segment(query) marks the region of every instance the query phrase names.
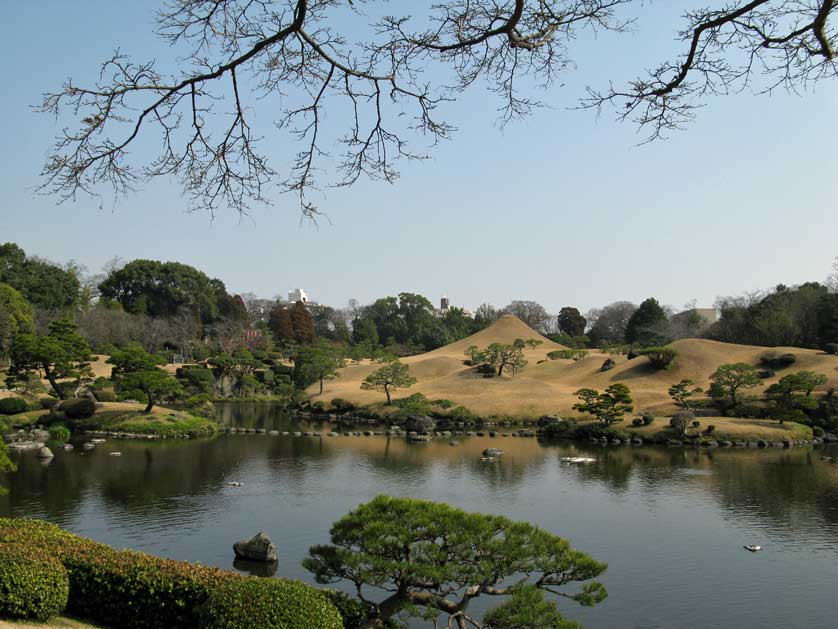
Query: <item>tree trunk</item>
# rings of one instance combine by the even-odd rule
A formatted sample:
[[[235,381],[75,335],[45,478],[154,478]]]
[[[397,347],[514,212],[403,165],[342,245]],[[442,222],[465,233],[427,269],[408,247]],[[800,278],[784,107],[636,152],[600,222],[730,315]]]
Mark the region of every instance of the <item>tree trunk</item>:
[[[147,394],[148,400],[148,402],[144,410],[144,414],[149,414],[151,411],[155,403],[151,395]]]
[[[319,382],[319,395],[322,395],[323,391],[323,377],[320,377]]]
[[[65,395],[62,388],[58,384],[53,373],[50,370],[48,364],[44,363],[43,367],[45,376],[48,381],[56,394],[60,400],[66,399]]]
[[[501,377],[503,369],[505,365],[502,362],[498,369],[497,377]]]
[[[402,595],[397,593],[392,595],[380,603],[376,608],[376,616],[373,618],[369,618],[359,625],[359,629],[375,629],[381,627],[385,621],[399,612],[406,604],[408,600]]]
[[[391,405],[391,398],[389,390],[389,385],[384,385],[384,388],[387,399],[387,405]]]

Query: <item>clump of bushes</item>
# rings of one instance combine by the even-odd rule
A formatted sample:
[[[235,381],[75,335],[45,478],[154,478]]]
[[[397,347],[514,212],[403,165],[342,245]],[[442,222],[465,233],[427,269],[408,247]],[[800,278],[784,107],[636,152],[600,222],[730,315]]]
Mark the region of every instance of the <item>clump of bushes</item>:
[[[565,350],[560,350],[552,351],[547,353],[547,358],[551,360],[557,360],[561,359],[578,361],[587,356],[588,356],[589,352],[581,349],[567,349]]]
[[[63,412],[66,418],[74,420],[85,419],[92,417],[95,413],[96,408],[94,402],[88,398],[78,398],[65,400],[55,407],[59,411]]]
[[[99,402],[116,402],[116,396],[115,392],[111,389],[102,389],[94,391],[94,395]]]
[[[655,418],[654,414],[650,412],[644,412],[641,417],[645,426],[651,425],[654,422]]]
[[[677,352],[674,348],[668,347],[649,347],[638,351],[639,355],[646,357],[654,369],[660,370],[667,369],[671,366],[677,356]]]
[[[68,602],[69,584],[67,571],[59,560],[47,554],[34,551],[31,546],[25,546],[25,539],[18,544],[3,545],[0,551],[0,618],[25,619],[44,622],[64,611]]]
[[[644,421],[642,417],[637,417],[632,420],[632,425],[637,427],[644,426]]]
[[[838,355],[838,343],[828,343],[824,345],[824,351],[829,354],[836,355]]]
[[[351,412],[355,410],[356,406],[355,404],[347,400],[340,398],[336,398],[331,401],[331,407],[334,412],[339,414]]]
[[[73,615],[109,626],[132,628],[186,629],[196,627],[235,629],[286,629],[292,627],[304,627],[314,629],[343,629],[340,613],[323,592],[296,581],[247,577],[199,565],[159,558],[134,551],[118,551],[107,546],[70,534],[44,521],[0,519],[0,558],[7,557],[23,544],[38,549],[39,556],[55,557],[66,570],[70,595],[65,598],[67,611]]]
[[[47,397],[43,397],[38,400],[39,405],[42,410],[50,410],[60,402],[55,398]]]
[[[824,436],[825,432],[823,428],[819,426],[815,426],[812,428],[813,432],[813,436],[816,437],[820,438]]]
[[[760,364],[771,369],[783,369],[790,366],[796,362],[796,355],[789,353],[779,354],[775,351],[766,351],[759,357]]]
[[[29,410],[28,405],[24,399],[15,397],[9,397],[0,399],[0,415],[14,415],[26,412]]]
[[[716,428],[716,426],[712,424],[710,424],[705,428],[704,432],[706,435],[710,435],[714,433]]]
[[[61,443],[65,443],[70,440],[71,433],[69,429],[65,426],[60,424],[56,424],[49,428],[49,435],[51,440],[57,441]]]
[[[674,429],[680,435],[686,435],[689,427],[695,420],[695,416],[692,412],[686,411],[679,411],[670,418],[670,427]]]

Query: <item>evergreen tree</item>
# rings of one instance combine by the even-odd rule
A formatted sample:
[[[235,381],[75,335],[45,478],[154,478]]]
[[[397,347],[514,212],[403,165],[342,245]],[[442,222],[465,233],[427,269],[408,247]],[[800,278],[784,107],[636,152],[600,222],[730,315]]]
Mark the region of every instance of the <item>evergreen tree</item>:
[[[304,345],[310,344],[314,342],[316,335],[313,318],[306,307],[301,301],[297,301],[290,310],[290,316],[294,339],[298,343]]]
[[[296,340],[295,339],[290,310],[284,306],[278,304],[269,312],[268,326],[272,334],[275,341],[279,343],[285,343]]]
[[[648,298],[640,304],[639,308],[633,313],[628,322],[625,334],[625,340],[629,343],[636,343],[642,346],[664,345],[669,341],[666,328],[667,328],[668,318],[665,312],[656,299]]]
[[[577,308],[573,307],[563,307],[558,316],[558,325],[560,332],[572,337],[575,337],[584,335],[587,321],[581,314]]]

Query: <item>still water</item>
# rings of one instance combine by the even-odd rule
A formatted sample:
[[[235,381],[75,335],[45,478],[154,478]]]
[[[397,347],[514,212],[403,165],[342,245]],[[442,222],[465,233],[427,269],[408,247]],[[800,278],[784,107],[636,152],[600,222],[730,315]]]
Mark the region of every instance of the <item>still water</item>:
[[[496,513],[534,523],[571,540],[573,545],[610,565],[603,577],[610,598],[592,609],[561,602],[564,613],[589,628],[787,627],[838,628],[838,464],[822,460],[824,456],[838,457],[838,448],[753,451],[700,451],[645,447],[606,448],[566,443],[545,446],[533,439],[463,437],[456,448],[443,439],[415,445],[384,437],[288,437],[259,434],[231,434],[205,440],[162,442],[109,441],[90,452],[57,450],[54,460],[46,466],[31,452],[18,455],[19,471],[3,480],[10,493],[0,498],[0,515],[42,517],[77,533],[119,547],[234,569],[231,543],[265,529],[273,538],[280,556],[277,575],[312,581],[300,563],[310,545],[327,542],[329,525],[358,504],[382,493],[443,501],[469,510]],[[297,422],[264,403],[220,406],[219,415],[224,424],[280,430],[330,430],[327,424]],[[480,451],[490,446],[505,450],[502,459],[489,463],[481,461]],[[583,455],[597,458],[591,465],[563,463],[561,457]],[[752,554],[742,548],[746,544],[761,544],[765,550]]]

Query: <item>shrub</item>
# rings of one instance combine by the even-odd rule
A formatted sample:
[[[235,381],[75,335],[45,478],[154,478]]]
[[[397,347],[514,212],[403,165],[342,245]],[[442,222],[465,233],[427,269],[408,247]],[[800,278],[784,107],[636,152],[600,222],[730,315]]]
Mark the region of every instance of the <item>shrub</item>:
[[[681,435],[686,435],[688,427],[695,419],[694,413],[687,411],[681,411],[674,414],[670,419],[670,426]]]
[[[346,413],[351,412],[355,410],[356,406],[355,404],[347,400],[340,398],[336,398],[331,401],[331,407],[334,412],[339,413]]]
[[[125,402],[134,402],[144,404],[148,402],[148,397],[144,391],[137,389],[128,389],[126,390],[121,390],[117,396],[118,401]]]
[[[823,428],[819,426],[814,426],[813,429],[813,436],[819,438],[824,436],[825,432]]]
[[[759,370],[758,374],[761,379],[768,379],[773,377],[777,374],[774,370],[770,369]]]
[[[668,347],[648,347],[637,352],[648,359],[653,368],[661,370],[669,368],[677,356],[677,352],[674,348]]]
[[[764,366],[773,369],[782,369],[788,367],[796,362],[796,355],[789,353],[783,354],[779,354],[775,351],[767,351],[762,354],[759,359],[760,363]]]
[[[117,551],[107,546],[68,533],[49,523],[33,520],[0,519],[0,550],[25,543],[45,555],[53,555],[64,565],[69,581],[68,611],[73,615],[109,626],[130,628],[179,629],[206,627],[233,629],[247,629],[304,627],[314,629],[340,629],[340,615],[324,594],[300,582],[243,576],[190,563],[158,558],[135,551]]]
[[[646,425],[643,418],[641,417],[637,417],[632,420],[632,425],[635,426],[642,426]]]
[[[69,587],[68,575],[66,570],[59,560],[43,552],[34,551],[32,546],[25,546],[21,543],[0,545],[0,618],[29,619],[43,622],[63,612],[67,604]]]
[[[643,424],[647,426],[652,424],[655,420],[655,416],[651,413],[650,412],[646,412],[642,414],[642,416]]]
[[[560,350],[552,351],[547,354],[547,358],[551,360],[558,360],[560,359],[577,361],[589,355],[589,351],[578,349],[567,349],[565,350]]]
[[[95,412],[95,403],[91,400],[87,398],[77,398],[73,399],[65,400],[59,404],[56,408],[64,413],[68,419],[76,420],[89,418],[93,416]]]
[[[318,413],[322,413],[326,411],[326,403],[321,400],[317,400],[310,405],[310,407],[313,411]]]
[[[112,388],[113,382],[109,378],[101,377],[97,377],[92,384],[92,388],[96,391],[103,389]]]
[[[838,343],[828,343],[824,345],[824,351],[829,354],[836,355],[838,355]]]
[[[477,416],[471,411],[467,408],[463,406],[457,406],[449,411],[448,418],[452,420],[469,421],[477,420]]]
[[[50,410],[58,404],[59,400],[49,397],[41,397],[38,401],[40,408],[44,410]]]
[[[637,348],[631,347],[628,352],[627,354],[627,358],[628,360],[632,360],[640,356],[640,352]]]
[[[705,433],[706,435],[710,435],[715,432],[716,426],[712,424],[711,424],[705,428],[704,434]]]
[[[438,399],[436,400],[432,400],[431,403],[433,405],[446,410],[455,407],[456,403],[450,400],[446,399]]]
[[[224,579],[217,588],[213,588],[201,609],[202,621],[199,626],[209,629],[281,629],[316,627],[342,629],[343,624],[341,615],[336,607],[329,602],[326,595],[300,582],[281,579],[240,578]]]
[[[111,389],[102,389],[93,391],[98,402],[116,402],[116,396],[115,392]]]
[[[70,430],[66,426],[59,424],[57,424],[50,427],[49,430],[50,439],[63,443],[69,441],[71,434]]]
[[[189,366],[187,367],[181,367],[176,370],[176,376],[179,381],[186,392],[193,395],[197,395],[203,393],[213,393],[215,386],[215,376],[210,368],[202,367]]]
[[[15,415],[21,413],[27,412],[29,409],[26,401],[21,398],[13,397],[0,399],[0,415]]]
[[[695,420],[691,422],[691,427],[695,428],[699,428],[700,426],[700,422],[699,420]]]

